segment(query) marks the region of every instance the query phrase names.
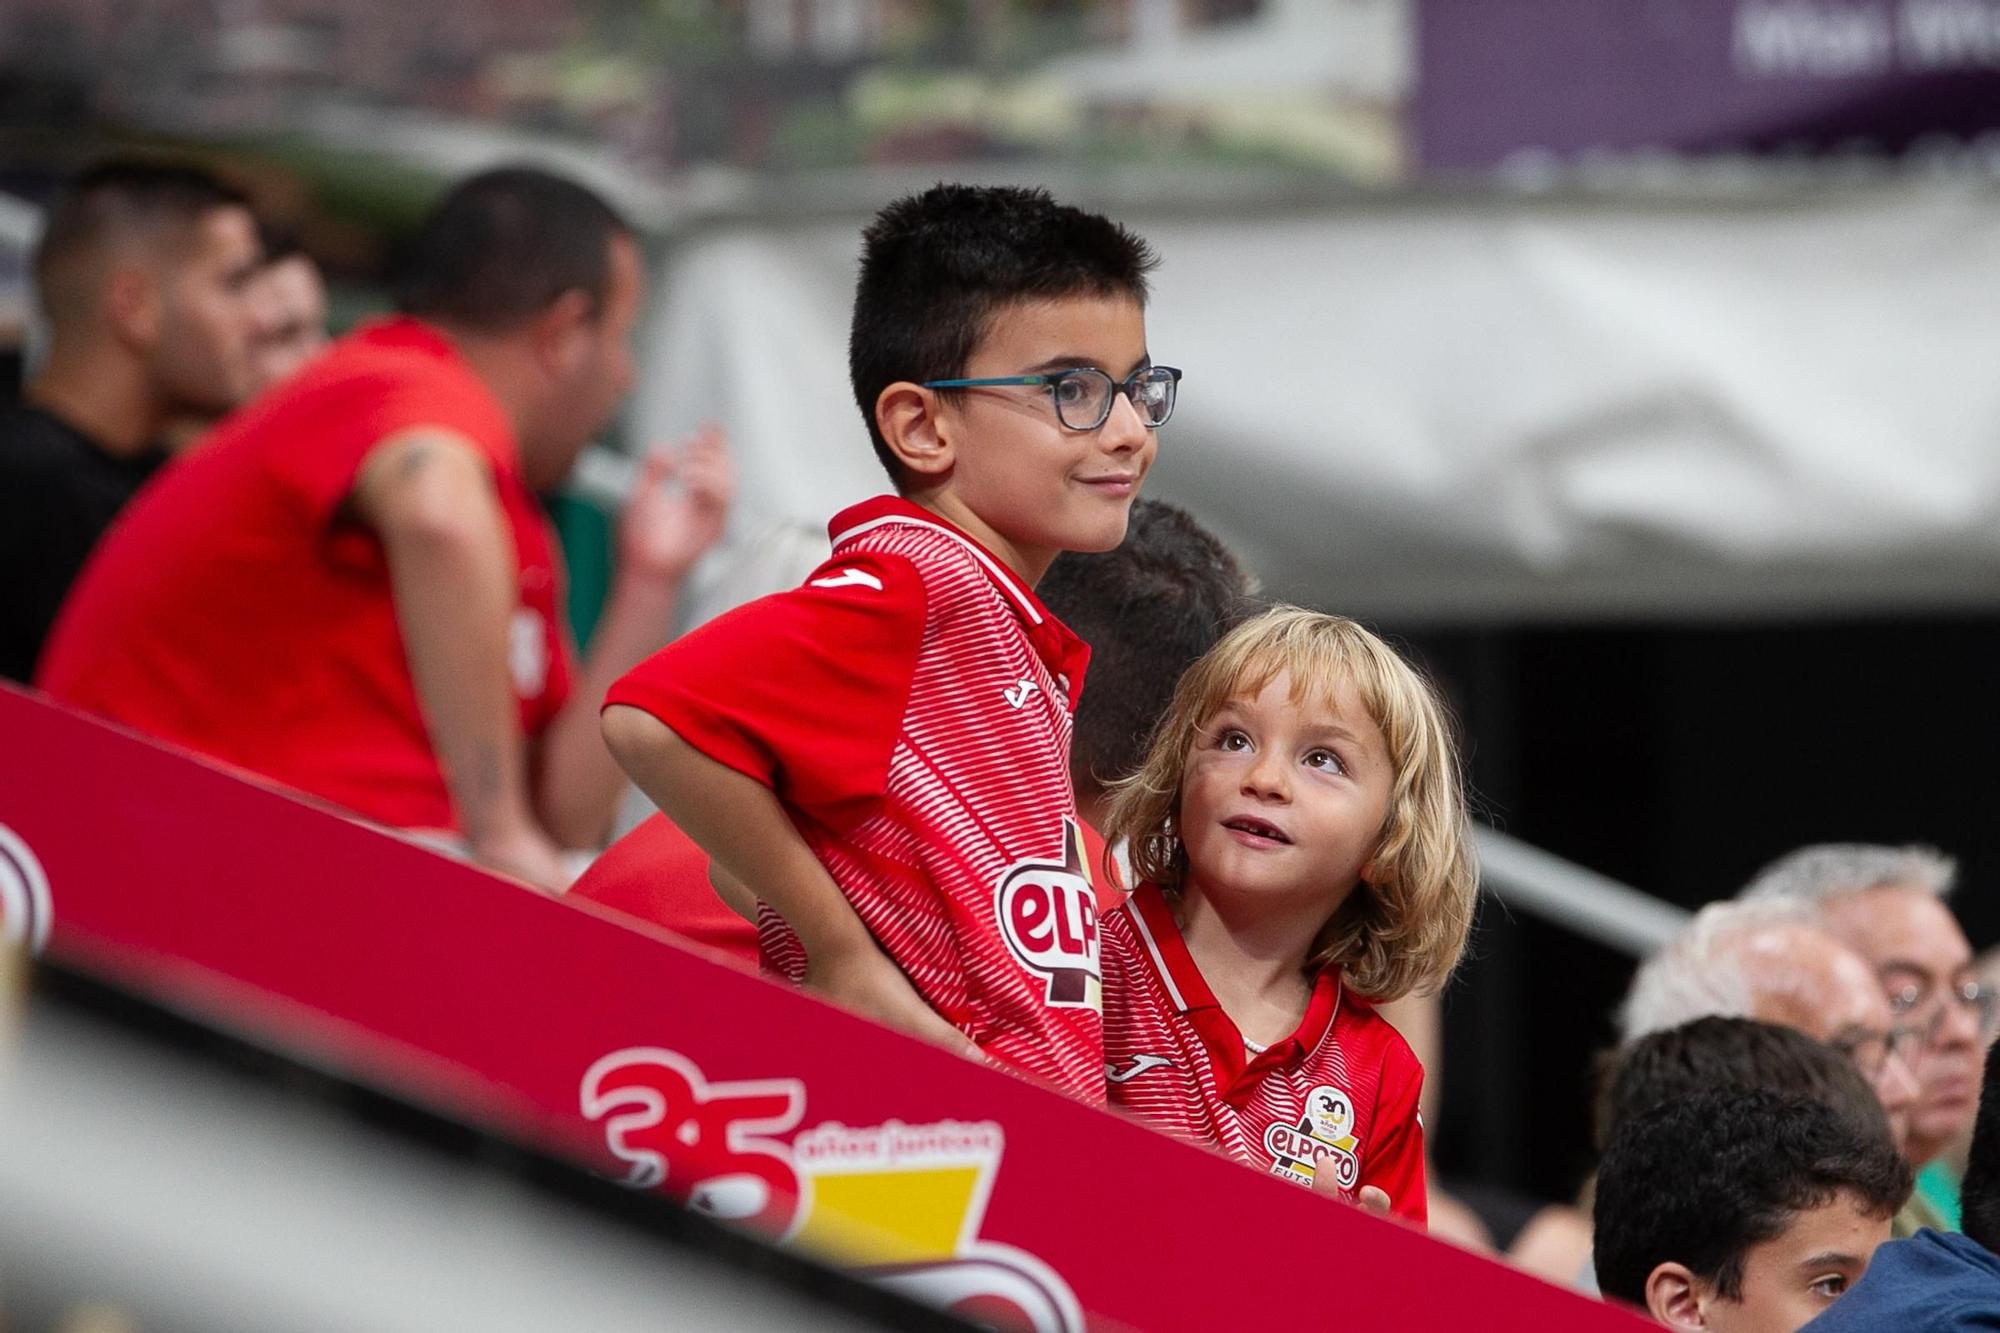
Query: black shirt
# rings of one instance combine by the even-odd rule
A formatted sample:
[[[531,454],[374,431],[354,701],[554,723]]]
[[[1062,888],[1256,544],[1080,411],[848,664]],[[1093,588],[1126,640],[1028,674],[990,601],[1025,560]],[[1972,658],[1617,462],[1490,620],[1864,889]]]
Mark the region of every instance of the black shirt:
[[[0,411],[0,678],[27,682],[64,597],[95,543],[124,505],[169,456],[155,447],[128,458],[115,457],[63,421],[40,409],[18,404]]]

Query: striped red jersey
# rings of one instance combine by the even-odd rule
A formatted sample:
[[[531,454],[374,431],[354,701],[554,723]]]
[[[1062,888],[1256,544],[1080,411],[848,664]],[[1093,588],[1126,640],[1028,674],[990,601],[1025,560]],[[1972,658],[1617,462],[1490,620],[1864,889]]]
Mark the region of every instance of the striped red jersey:
[[[1098,922],[1078,836],[1068,759],[1073,712],[1089,649],[1047,611],[1021,581],[975,541],[929,511],[887,496],[842,512],[832,523],[833,554],[801,587],[741,607],[674,642],[615,685],[606,702],[641,707],[711,757],[770,786],[858,915],[928,1003],[996,1060],[1097,1104],[1104,1102]],[[765,956],[801,960],[795,937],[766,909]]]
[[[1423,1070],[1400,1034],[1367,1003],[1347,990],[1332,969],[1320,972],[1301,1024],[1292,1035],[1260,1052],[1251,1051],[1215,997],[1186,948],[1167,897],[1148,881],[1103,921],[1106,1073],[1110,1101],[1158,1128],[1216,1148],[1257,1168],[1309,1186],[1317,1169],[1334,1171],[1342,1193],[1352,1198],[1364,1184],[1385,1189],[1395,1213],[1423,1225],[1427,1218],[1423,1136],[1418,1106]]]

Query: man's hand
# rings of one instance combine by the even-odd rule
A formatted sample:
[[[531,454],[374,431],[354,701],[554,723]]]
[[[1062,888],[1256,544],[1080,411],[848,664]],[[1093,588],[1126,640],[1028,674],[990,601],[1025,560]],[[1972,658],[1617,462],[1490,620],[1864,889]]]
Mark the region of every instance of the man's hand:
[[[554,842],[534,828],[524,827],[470,843],[469,848],[474,861],[486,868],[552,894],[559,894],[569,887],[570,877],[561,852]]]
[[[1356,1199],[1348,1200],[1335,1181],[1333,1171],[1315,1170],[1311,1188],[1315,1193],[1349,1203],[1372,1215],[1386,1218],[1391,1216],[1391,1197],[1381,1188],[1371,1185],[1361,1186]]]
[[[677,449],[657,448],[650,452],[619,523],[620,574],[635,575],[666,583],[678,583],[722,534],[736,490],[736,473],[723,430],[713,425],[705,427]]]
[[[976,1045],[926,1004],[900,969],[878,947],[870,946],[849,950],[822,960],[809,954],[805,983],[806,987],[841,1006],[891,1028],[973,1058],[982,1058]]]

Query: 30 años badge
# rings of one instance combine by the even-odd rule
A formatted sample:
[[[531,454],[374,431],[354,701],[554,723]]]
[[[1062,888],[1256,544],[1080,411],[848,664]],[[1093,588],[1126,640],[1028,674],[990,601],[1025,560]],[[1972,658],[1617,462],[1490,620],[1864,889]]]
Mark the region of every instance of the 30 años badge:
[[[1358,1182],[1359,1166],[1355,1128],[1356,1118],[1352,1099],[1344,1090],[1328,1085],[1315,1086],[1307,1097],[1305,1110],[1296,1123],[1275,1123],[1266,1131],[1265,1146],[1273,1155],[1272,1172],[1310,1186],[1318,1169],[1332,1170],[1336,1184],[1342,1191],[1352,1191]]]

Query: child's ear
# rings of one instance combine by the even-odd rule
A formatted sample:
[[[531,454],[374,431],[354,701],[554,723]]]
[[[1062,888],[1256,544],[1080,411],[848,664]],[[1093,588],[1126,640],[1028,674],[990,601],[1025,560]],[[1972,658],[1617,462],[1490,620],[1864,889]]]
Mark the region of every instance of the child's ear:
[[[938,480],[951,471],[955,457],[949,433],[940,420],[941,401],[936,392],[905,380],[885,386],[875,403],[875,422],[888,448],[904,469],[924,480]]]
[[[1359,869],[1357,880],[1361,886],[1373,888],[1380,883],[1378,872],[1381,868],[1379,844],[1377,848]]]
[[[1645,1288],[1647,1310],[1657,1322],[1676,1329],[1706,1329],[1707,1323],[1701,1300],[1701,1283],[1686,1266],[1672,1261],[1657,1266],[1648,1276]]]

